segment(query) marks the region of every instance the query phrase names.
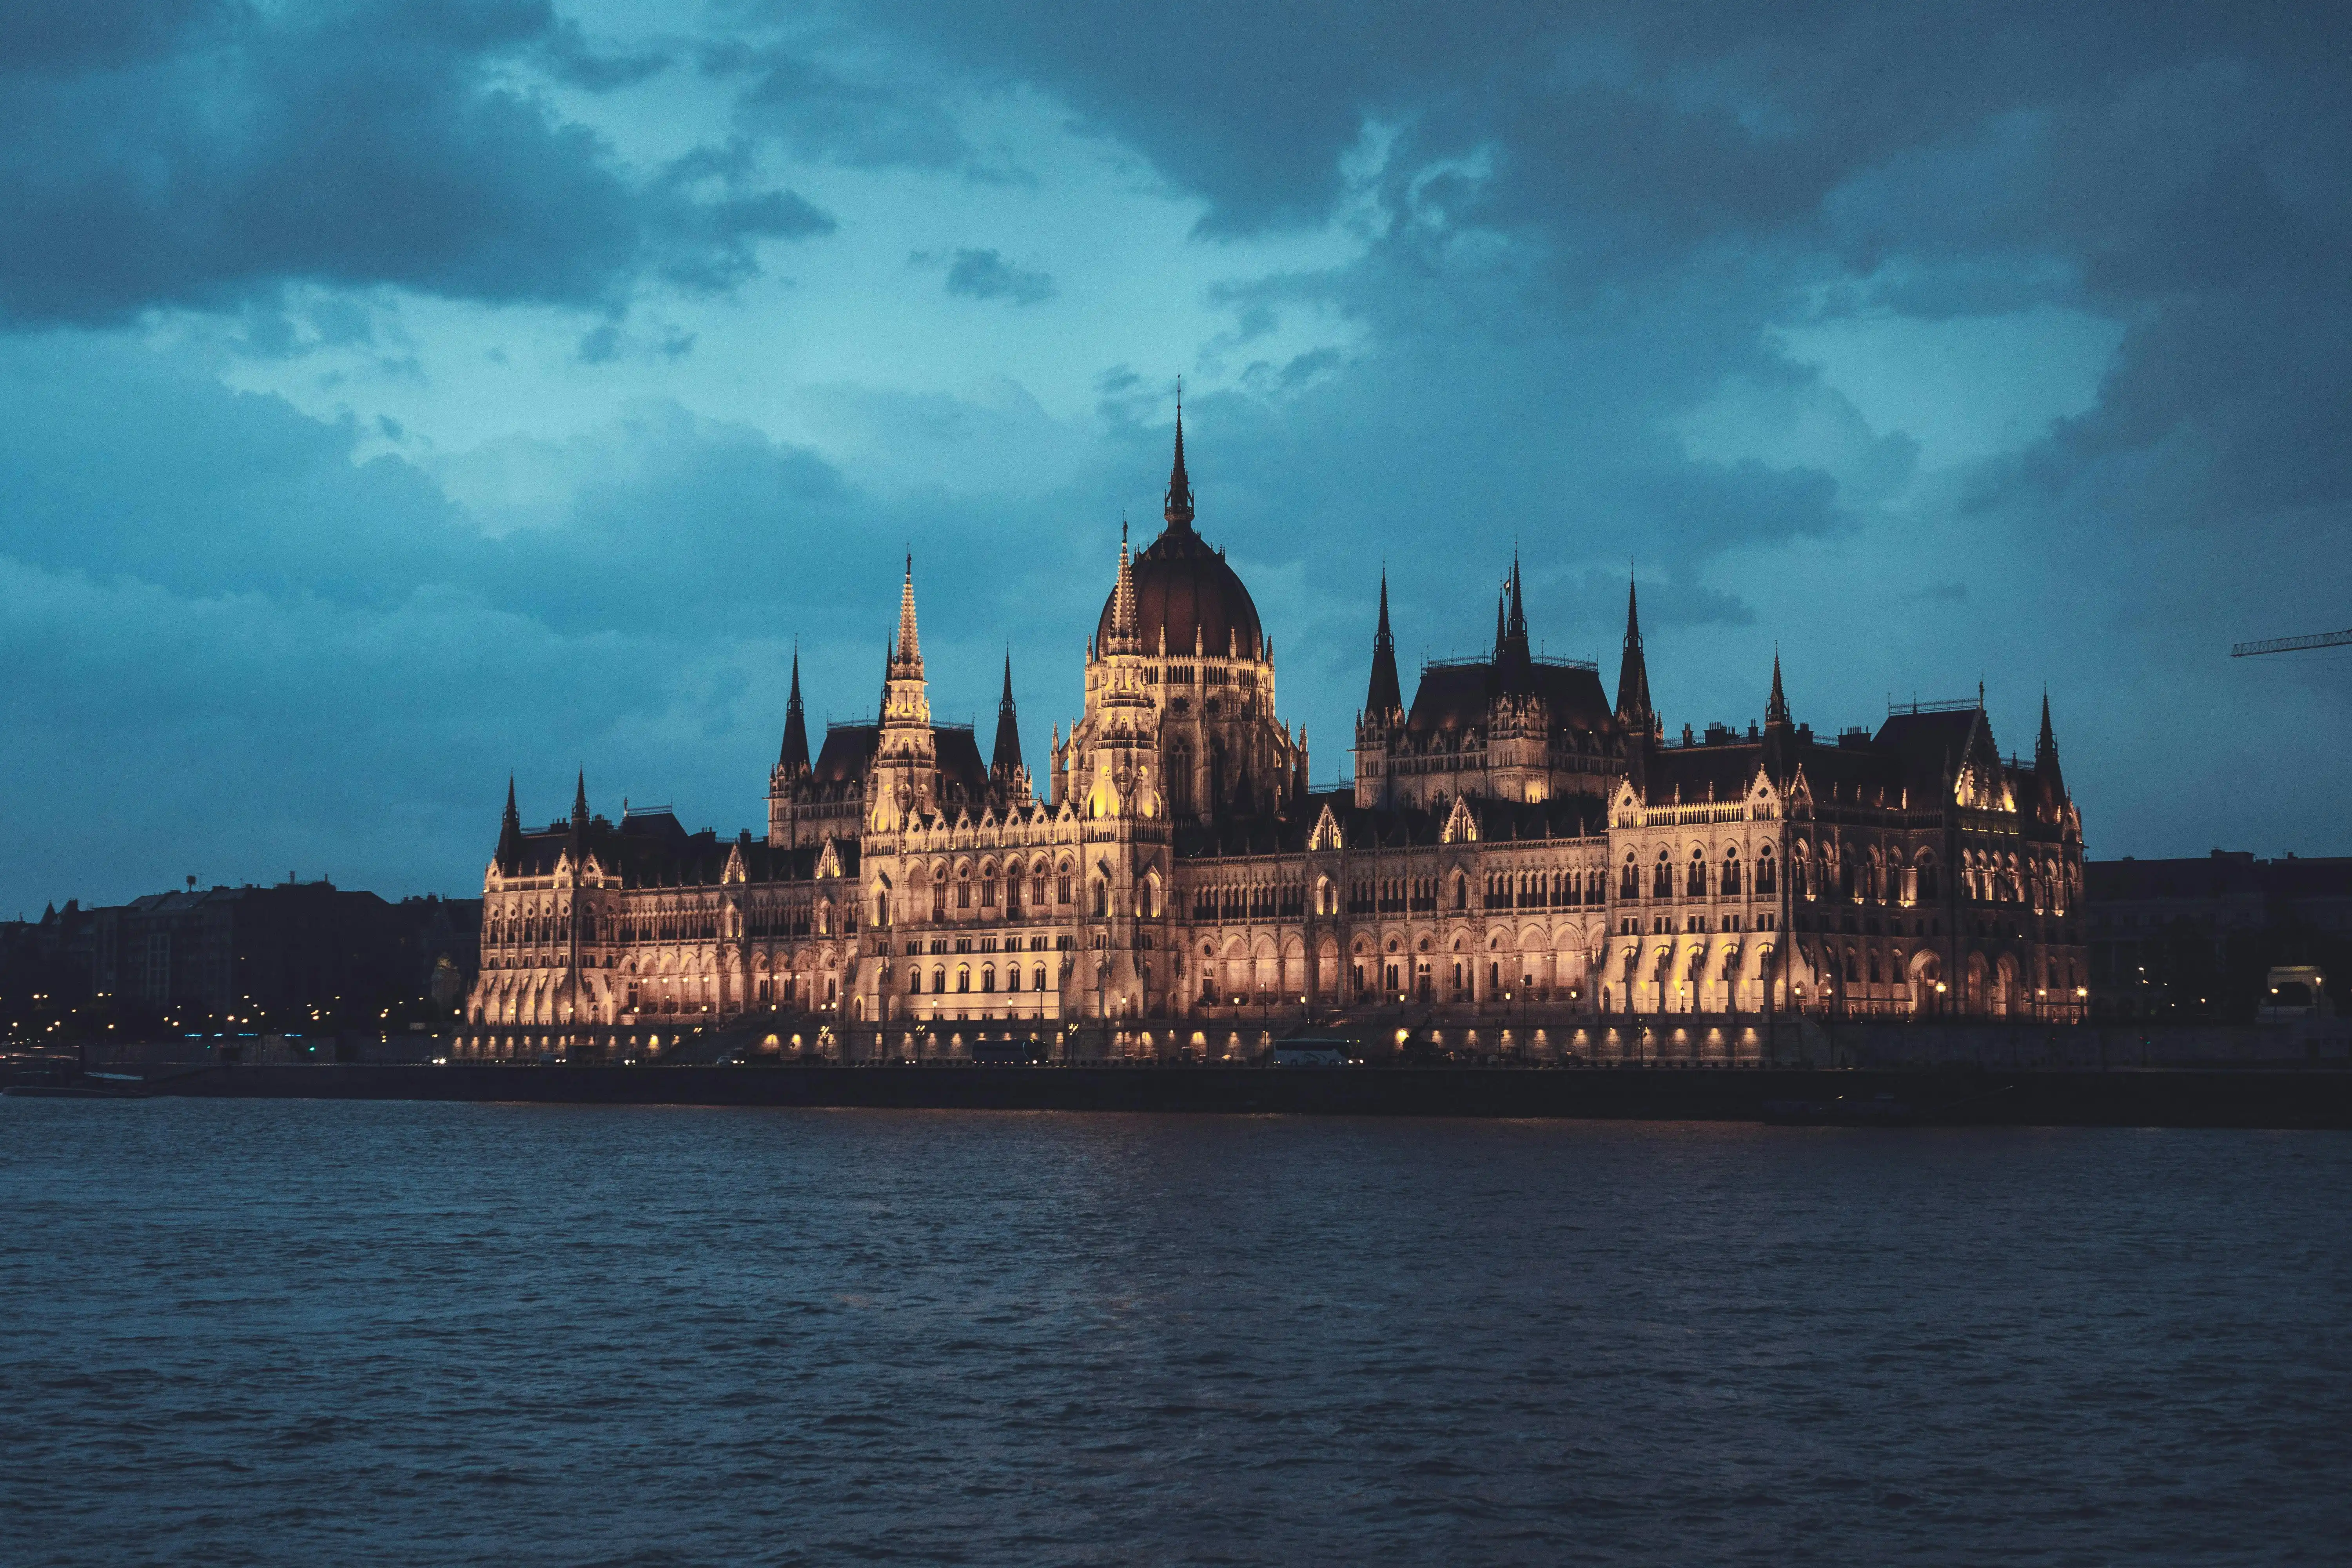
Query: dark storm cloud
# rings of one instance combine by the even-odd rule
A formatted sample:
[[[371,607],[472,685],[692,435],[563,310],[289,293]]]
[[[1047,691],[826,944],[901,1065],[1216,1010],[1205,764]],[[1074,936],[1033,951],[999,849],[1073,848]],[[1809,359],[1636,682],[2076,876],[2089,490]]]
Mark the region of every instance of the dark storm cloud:
[[[753,271],[758,240],[827,233],[832,221],[793,193],[752,188],[741,175],[686,159],[642,180],[621,169],[599,137],[501,80],[499,68],[537,51],[575,79],[593,69],[615,83],[637,66],[595,57],[539,2],[497,5],[348,5],[281,13],[224,5],[164,7],[138,26],[100,28],[61,5],[16,15],[0,38],[0,322],[105,322],[158,305],[234,306],[296,279],[342,285],[390,284],[484,300],[597,301],[646,274],[697,288],[722,288]]]
[[[1021,268],[1007,262],[995,249],[959,249],[945,276],[944,286],[946,293],[981,300],[1004,300],[1015,305],[1037,304],[1052,297],[1055,291],[1055,279],[1045,272]]]

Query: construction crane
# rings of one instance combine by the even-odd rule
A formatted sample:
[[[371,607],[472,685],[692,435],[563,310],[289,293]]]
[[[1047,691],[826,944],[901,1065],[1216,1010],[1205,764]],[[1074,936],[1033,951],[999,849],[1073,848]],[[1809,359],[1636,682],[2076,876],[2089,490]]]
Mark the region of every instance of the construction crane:
[[[2231,658],[2238,658],[2322,648],[2352,644],[2352,629],[2236,643],[2231,647]]]

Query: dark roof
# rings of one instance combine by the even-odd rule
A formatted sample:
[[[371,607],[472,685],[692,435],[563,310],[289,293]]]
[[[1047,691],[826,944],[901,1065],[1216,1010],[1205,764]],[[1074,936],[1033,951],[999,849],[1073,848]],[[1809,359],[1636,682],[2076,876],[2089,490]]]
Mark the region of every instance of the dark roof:
[[[1186,523],[1171,521],[1157,540],[1134,558],[1131,570],[1139,634],[1144,653],[1158,654],[1163,643],[1171,655],[1192,653],[1196,634],[1206,656],[1223,658],[1235,645],[1242,658],[1263,658],[1261,625],[1252,596],[1219,551],[1210,546]],[[1097,647],[1110,637],[1115,587],[1098,620]]]
[[[1444,809],[1359,807],[1351,788],[1304,795],[1282,816],[1182,824],[1176,829],[1175,852],[1181,859],[1302,853],[1327,806],[1333,814],[1346,845],[1351,851],[1382,847],[1439,845],[1453,805]],[[1595,797],[1570,795],[1535,805],[1473,797],[1466,802],[1482,842],[1594,836],[1605,830],[1605,805]]]
[[[1500,678],[1489,660],[1461,660],[1430,664],[1423,668],[1407,720],[1407,731],[1420,732],[1446,729],[1484,729],[1488,721],[1490,698],[1498,691]],[[1613,727],[1612,709],[1594,669],[1581,665],[1532,660],[1522,679],[1549,704],[1555,727],[1604,732]]]
[[[980,805],[988,795],[989,773],[971,726],[933,725],[934,751],[941,784],[941,805]],[[877,743],[878,726],[873,723],[830,724],[813,773],[818,784],[864,784]]]
[[[741,854],[747,879],[757,883],[812,879],[824,846],[774,847],[747,835],[728,842],[709,828],[689,835],[670,811],[632,813],[617,826],[600,816],[592,819],[577,837],[583,857],[593,857],[607,872],[617,872],[629,887],[715,885],[721,880],[730,852]],[[544,831],[522,833],[518,858],[508,868],[509,875],[547,876],[573,847],[574,834],[568,825]],[[853,835],[835,841],[845,875],[855,877],[860,844]]]

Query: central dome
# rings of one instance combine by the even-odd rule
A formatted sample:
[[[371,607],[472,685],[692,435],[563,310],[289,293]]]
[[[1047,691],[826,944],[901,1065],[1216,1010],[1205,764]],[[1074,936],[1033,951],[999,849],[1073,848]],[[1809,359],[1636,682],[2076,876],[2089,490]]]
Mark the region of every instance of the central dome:
[[[1192,497],[1185,467],[1181,407],[1176,421],[1174,458],[1164,513],[1168,524],[1161,535],[1133,559],[1131,570],[1139,637],[1146,654],[1192,655],[1197,646],[1205,657],[1263,659],[1262,628],[1250,594],[1221,553],[1194,532]],[[1097,647],[1109,641],[1117,593],[1116,585],[1098,619]]]
[[[1249,592],[1223,557],[1189,527],[1171,523],[1162,535],[1134,559],[1131,569],[1138,627],[1144,652],[1156,655],[1164,647],[1170,655],[1191,655],[1197,645],[1207,657],[1225,658],[1231,649],[1243,658],[1263,658],[1260,622]],[[1097,624],[1097,647],[1110,637],[1113,602],[1108,599]]]

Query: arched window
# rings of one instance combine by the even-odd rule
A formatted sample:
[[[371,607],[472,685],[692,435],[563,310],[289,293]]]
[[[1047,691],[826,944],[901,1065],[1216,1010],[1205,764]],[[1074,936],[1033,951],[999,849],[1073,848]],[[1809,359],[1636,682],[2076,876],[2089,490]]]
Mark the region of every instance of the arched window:
[[[1067,868],[1064,868],[1056,879],[1056,903],[1062,905],[1067,905],[1072,902],[1073,893],[1073,878]]]
[[[981,974],[981,992],[985,993],[992,993],[995,988],[995,971],[992,965],[982,965]]]
[[[1629,851],[1621,877],[1620,898],[1625,900],[1634,900],[1640,898],[1639,873],[1633,856]]]
[[[1759,894],[1769,895],[1776,891],[1775,866],[1770,847],[1768,844],[1761,852],[1758,864],[1756,877],[1756,889]]]
[[[1033,974],[1033,990],[1042,993],[1047,989],[1046,968],[1042,963],[1034,966]]]
[[[971,988],[971,973],[969,965],[959,965],[957,969],[956,981],[956,988],[959,994],[969,993]]]
[[[1457,871],[1454,879],[1454,908],[1457,910],[1467,910],[1467,884],[1466,876]]]
[[[1018,993],[1022,987],[1022,973],[1018,963],[1007,964],[1005,974],[1007,992]]]
[[[971,909],[971,890],[969,869],[964,868],[959,871],[956,888],[956,907],[959,910]]]
[[[1686,877],[1686,896],[1693,899],[1703,899],[1706,892],[1706,867],[1703,851],[1695,849]]]
[[[1916,897],[1922,902],[1934,900],[1938,896],[1936,862],[1931,858],[1923,858],[1916,868]]]
[[[947,913],[947,887],[944,881],[935,881],[932,887],[931,912],[933,920],[943,920]]]
[[[1734,847],[1727,851],[1727,856],[1721,875],[1721,892],[1727,896],[1735,896],[1741,892],[1741,868],[1738,857],[1738,848]]]
[[[943,966],[934,966],[931,977],[931,989],[934,994],[943,994],[946,990],[946,973]]]
[[[1108,888],[1107,882],[1098,878],[1091,881],[1091,892],[1092,912],[1097,918],[1106,917],[1108,912]]]
[[[1666,851],[1661,849],[1654,875],[1654,898],[1662,900],[1671,899],[1673,892],[1673,869]]]

